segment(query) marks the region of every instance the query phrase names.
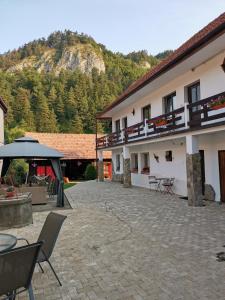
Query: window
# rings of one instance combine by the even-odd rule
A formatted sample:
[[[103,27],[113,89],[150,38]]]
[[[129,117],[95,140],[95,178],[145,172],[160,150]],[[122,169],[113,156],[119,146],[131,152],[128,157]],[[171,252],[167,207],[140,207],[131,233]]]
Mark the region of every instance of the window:
[[[176,94],[175,92],[171,94],[164,97],[163,99],[164,113],[166,114],[172,112],[174,109],[174,103],[176,98]]]
[[[119,172],[120,170],[120,154],[117,154],[116,157],[116,171]]]
[[[127,117],[124,117],[122,120],[123,129],[126,128],[127,128]]]
[[[166,161],[171,162],[172,160],[172,151],[166,151],[165,154]]]
[[[200,82],[198,82],[189,86],[188,87],[188,102],[190,103],[194,103],[200,100]]]
[[[120,132],[120,120],[116,120],[115,123],[115,130],[116,132]]]
[[[151,117],[151,107],[152,106],[148,105],[142,108],[142,118],[143,120],[148,119],[152,118]]]
[[[142,153],[141,156],[141,164],[142,174],[149,174],[149,164],[150,166],[149,161],[149,153]]]
[[[137,153],[133,153],[132,155],[131,153],[131,164],[132,170],[130,170],[134,173],[137,173],[138,171],[138,155]]]

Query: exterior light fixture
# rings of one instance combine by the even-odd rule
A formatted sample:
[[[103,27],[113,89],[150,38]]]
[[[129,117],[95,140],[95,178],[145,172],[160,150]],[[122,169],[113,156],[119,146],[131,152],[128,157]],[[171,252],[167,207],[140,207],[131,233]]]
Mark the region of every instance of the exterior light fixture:
[[[225,72],[225,57],[223,63],[221,66],[224,72]]]
[[[135,115],[135,109],[133,107],[132,114]]]

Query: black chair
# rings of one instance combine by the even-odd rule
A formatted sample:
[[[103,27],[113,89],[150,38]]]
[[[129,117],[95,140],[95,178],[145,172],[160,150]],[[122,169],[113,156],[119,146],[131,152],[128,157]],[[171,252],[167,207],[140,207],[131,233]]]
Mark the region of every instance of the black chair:
[[[56,242],[61,228],[63,223],[66,218],[66,216],[65,216],[51,212],[47,217],[40,234],[38,240],[39,241],[44,241],[43,247],[42,248],[37,259],[37,262],[43,274],[45,272],[44,271],[41,265],[41,263],[46,262],[48,263],[60,286],[62,286],[62,285],[52,265],[49,260],[53,251]],[[28,240],[25,239],[25,238],[21,238],[17,240],[24,240],[29,244]]]
[[[5,297],[2,299],[7,299],[14,300],[18,294],[28,290],[29,294],[29,299],[34,300],[34,297],[31,282],[36,262],[42,246],[43,242],[40,241],[36,243],[16,248],[6,251],[0,253],[0,295]]]

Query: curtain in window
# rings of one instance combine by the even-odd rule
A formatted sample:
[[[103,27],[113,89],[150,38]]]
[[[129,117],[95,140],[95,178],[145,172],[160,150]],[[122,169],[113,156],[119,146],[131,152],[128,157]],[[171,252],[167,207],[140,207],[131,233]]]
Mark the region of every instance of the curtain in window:
[[[58,159],[51,159],[51,163],[56,177],[57,177],[58,183],[58,189],[57,202],[57,206],[60,207],[64,207],[64,184],[62,172],[60,164],[60,160]]]

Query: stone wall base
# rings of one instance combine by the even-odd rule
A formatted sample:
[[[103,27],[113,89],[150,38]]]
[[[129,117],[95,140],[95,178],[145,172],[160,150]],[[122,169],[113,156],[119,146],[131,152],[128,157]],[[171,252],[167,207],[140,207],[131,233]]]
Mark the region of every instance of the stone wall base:
[[[128,159],[124,159],[124,167],[123,182],[123,186],[126,187],[131,187],[131,177],[130,162],[130,158],[126,158]]]
[[[196,154],[186,154],[187,177],[188,202],[189,206],[202,206],[203,204],[202,185],[201,164],[201,157],[199,153],[194,153]]]
[[[101,182],[105,181],[104,180],[104,162],[99,160],[98,163],[98,180]]]
[[[123,183],[123,174],[117,174],[113,173],[112,176],[112,181],[115,182]]]

